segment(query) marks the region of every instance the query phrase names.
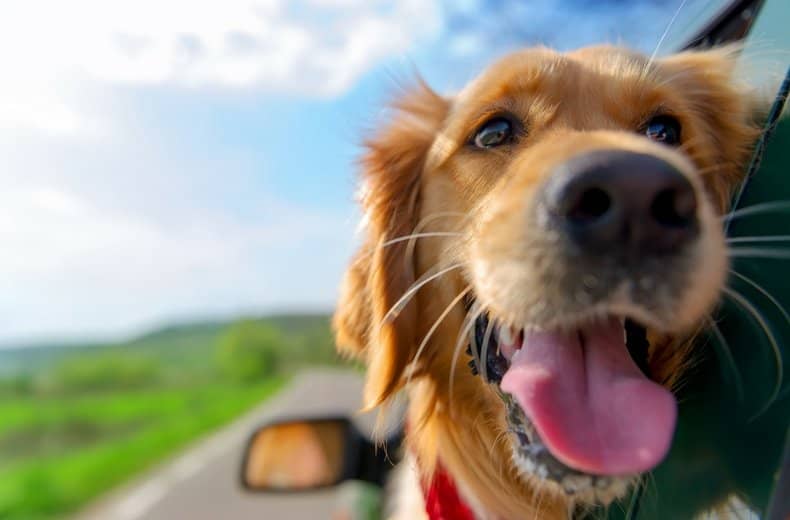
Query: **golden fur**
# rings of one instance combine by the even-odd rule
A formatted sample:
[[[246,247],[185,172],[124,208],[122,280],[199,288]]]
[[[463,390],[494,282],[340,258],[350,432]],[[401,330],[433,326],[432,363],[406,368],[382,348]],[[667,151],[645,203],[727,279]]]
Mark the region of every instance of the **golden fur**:
[[[719,218],[741,176],[755,134],[745,97],[732,79],[733,53],[731,49],[684,53],[651,62],[642,55],[612,47],[595,47],[564,54],[541,48],[514,53],[497,62],[452,99],[441,97],[422,84],[395,104],[390,122],[368,140],[362,162],[361,201],[367,220],[365,241],[345,276],[334,324],[341,351],[368,363],[365,398],[368,408],[384,403],[408,381],[410,402],[408,448],[417,460],[422,478],[428,478],[439,460],[485,518],[564,518],[577,503],[541,480],[521,475],[512,462],[502,402],[480,378],[470,373],[460,337],[466,314],[457,296],[471,285],[480,304],[507,322],[563,326],[562,320],[577,319],[550,280],[565,275],[562,263],[553,262],[555,246],[524,222],[534,193],[556,165],[585,150],[615,148],[653,154],[669,162],[690,179],[700,198],[701,237],[692,257],[691,283],[682,297],[659,302],[657,311],[648,313],[624,303],[606,310],[636,313],[648,327],[651,340],[650,365],[653,378],[669,387],[676,385],[688,357],[689,341],[718,297],[728,264]],[[485,118],[503,110],[516,115],[526,126],[525,136],[512,146],[485,154],[464,145]],[[638,130],[656,112],[672,114],[683,126],[683,144],[674,149],[648,140]],[[402,308],[389,312],[423,275],[450,270],[422,287]],[[412,233],[448,232],[444,235],[396,241]],[[435,329],[417,358],[417,350],[435,323]],[[454,299],[457,303],[436,323]]]

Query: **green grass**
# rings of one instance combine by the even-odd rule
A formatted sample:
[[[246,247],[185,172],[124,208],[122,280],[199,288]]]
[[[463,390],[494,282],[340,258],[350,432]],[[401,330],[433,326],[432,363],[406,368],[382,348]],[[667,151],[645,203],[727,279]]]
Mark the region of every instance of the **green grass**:
[[[284,384],[285,377],[275,377],[265,382],[251,385],[208,384],[196,387],[170,388],[145,391],[127,391],[85,396],[0,400],[0,518],[53,518],[72,512],[100,494],[160,460],[204,434],[227,422],[274,393]]]
[[[243,320],[200,322],[165,327],[126,341],[102,343],[67,343],[0,349],[0,519],[61,518],[82,508],[90,501],[234,418],[279,390],[290,374],[308,365],[337,363],[327,315],[304,314],[263,317]],[[229,350],[243,352],[261,338],[256,348],[268,350],[269,368],[256,357],[240,359],[243,368],[256,368],[246,383],[219,361],[240,361],[219,355],[241,325],[262,333],[235,339],[245,348]]]

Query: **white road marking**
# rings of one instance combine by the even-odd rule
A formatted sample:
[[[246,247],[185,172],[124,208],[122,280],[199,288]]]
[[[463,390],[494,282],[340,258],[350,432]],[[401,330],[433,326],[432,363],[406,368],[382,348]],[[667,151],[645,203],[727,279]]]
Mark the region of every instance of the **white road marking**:
[[[156,503],[164,497],[169,487],[162,479],[158,478],[143,485],[123,500],[115,509],[113,517],[119,520],[133,520],[142,516]]]
[[[192,477],[202,469],[209,460],[200,457],[195,454],[188,454],[175,463],[171,471],[178,481],[182,481]]]

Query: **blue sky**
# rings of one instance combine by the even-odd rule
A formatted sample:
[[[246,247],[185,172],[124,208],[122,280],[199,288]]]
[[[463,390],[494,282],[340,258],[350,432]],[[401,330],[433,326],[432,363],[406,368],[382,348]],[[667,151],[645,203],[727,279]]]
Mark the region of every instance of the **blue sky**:
[[[381,108],[399,79],[408,78],[415,67],[440,92],[456,90],[494,57],[518,46],[543,43],[565,49],[601,41],[626,43],[651,53],[681,0],[418,1],[384,2],[365,0],[229,0],[221,2],[166,1],[29,0],[0,15],[0,181],[0,343],[49,338],[126,335],[174,320],[296,309],[332,309],[341,272],[356,243],[357,212],[353,202],[355,159],[360,139],[380,122]],[[723,3],[717,0],[688,0],[670,33],[669,41],[687,32],[700,11]]]

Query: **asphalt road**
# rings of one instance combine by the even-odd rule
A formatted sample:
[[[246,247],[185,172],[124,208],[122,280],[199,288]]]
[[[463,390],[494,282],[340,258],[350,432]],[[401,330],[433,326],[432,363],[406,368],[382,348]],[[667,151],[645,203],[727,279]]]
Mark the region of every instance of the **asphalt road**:
[[[296,377],[287,389],[242,418],[213,436],[201,442],[133,483],[113,492],[77,516],[77,520],[203,520],[234,520],[280,518],[291,520],[327,518],[338,497],[338,490],[325,491],[294,495],[276,495],[245,492],[238,484],[239,464],[245,443],[255,427],[276,417],[318,414],[343,414],[353,416],[359,408],[362,389],[362,377],[354,372],[327,369],[306,372]],[[370,414],[353,419],[363,431],[370,431],[375,418]]]

